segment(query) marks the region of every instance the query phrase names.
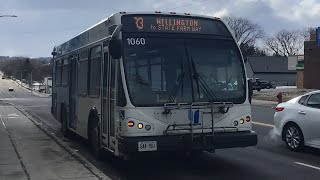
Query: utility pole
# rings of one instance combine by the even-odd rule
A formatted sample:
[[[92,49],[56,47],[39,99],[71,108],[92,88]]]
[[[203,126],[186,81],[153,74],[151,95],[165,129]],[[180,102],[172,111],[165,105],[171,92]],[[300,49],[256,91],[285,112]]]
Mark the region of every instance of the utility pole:
[[[31,80],[30,79],[31,83],[31,95],[33,91],[33,87],[32,76],[32,70],[31,72],[31,76],[30,74]]]

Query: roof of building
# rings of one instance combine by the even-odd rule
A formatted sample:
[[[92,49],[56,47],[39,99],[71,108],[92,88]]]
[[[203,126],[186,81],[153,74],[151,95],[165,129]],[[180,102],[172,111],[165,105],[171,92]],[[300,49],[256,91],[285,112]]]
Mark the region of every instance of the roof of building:
[[[253,57],[248,57],[248,62],[249,62],[254,73],[293,73],[297,71],[293,70],[288,70],[288,58],[286,57],[268,56],[251,56]]]

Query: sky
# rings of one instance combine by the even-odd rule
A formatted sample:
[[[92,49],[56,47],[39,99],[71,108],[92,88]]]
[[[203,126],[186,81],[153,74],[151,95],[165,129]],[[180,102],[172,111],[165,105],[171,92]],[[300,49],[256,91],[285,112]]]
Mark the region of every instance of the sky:
[[[0,17],[0,56],[25,56],[33,58],[38,57],[50,57],[53,47],[66,41],[105,18],[116,12],[123,11],[167,11],[184,12],[207,15],[218,17],[227,16],[232,16],[243,17],[261,25],[267,34],[270,35],[282,29],[291,29],[307,27],[320,27],[320,0],[90,0],[0,0],[0,15],[13,14],[19,16],[15,18]]]

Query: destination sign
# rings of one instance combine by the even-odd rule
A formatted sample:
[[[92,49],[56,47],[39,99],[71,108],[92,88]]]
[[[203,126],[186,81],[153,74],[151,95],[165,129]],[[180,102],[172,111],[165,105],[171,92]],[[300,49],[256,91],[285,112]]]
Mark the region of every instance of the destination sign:
[[[127,15],[123,16],[122,15],[123,32],[149,32],[172,33],[182,33],[205,34],[209,34],[220,35],[231,36],[224,24],[220,21],[209,19],[189,17],[177,16],[153,15]]]

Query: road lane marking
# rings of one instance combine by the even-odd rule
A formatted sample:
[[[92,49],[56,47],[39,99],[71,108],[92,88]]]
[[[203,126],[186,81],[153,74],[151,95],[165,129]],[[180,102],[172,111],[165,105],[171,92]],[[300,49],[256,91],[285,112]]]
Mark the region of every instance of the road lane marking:
[[[270,127],[274,127],[274,125],[270,124],[263,123],[259,122],[253,122],[253,124],[264,126]]]
[[[303,166],[308,167],[315,169],[320,170],[320,167],[318,167],[310,165],[303,163],[299,162],[295,162],[295,163]]]

